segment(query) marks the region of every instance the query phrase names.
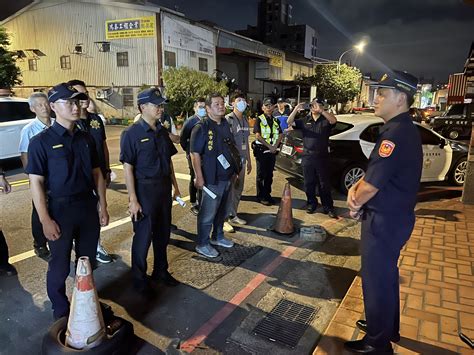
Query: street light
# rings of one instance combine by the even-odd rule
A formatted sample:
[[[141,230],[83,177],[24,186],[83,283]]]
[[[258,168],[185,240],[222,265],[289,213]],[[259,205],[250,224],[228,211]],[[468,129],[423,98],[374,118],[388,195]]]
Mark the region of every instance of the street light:
[[[342,53],[339,58],[337,68],[337,73],[339,74],[342,57],[346,54],[352,51],[356,50],[357,52],[362,53],[367,43],[365,41],[361,41],[356,45],[353,46],[353,48],[351,48]]]

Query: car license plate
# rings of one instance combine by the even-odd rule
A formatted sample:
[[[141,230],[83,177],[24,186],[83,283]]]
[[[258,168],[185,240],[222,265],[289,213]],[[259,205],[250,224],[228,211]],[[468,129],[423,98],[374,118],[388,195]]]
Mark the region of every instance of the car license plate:
[[[281,153],[288,155],[291,155],[292,153],[293,148],[292,147],[287,145],[283,145],[281,149]]]

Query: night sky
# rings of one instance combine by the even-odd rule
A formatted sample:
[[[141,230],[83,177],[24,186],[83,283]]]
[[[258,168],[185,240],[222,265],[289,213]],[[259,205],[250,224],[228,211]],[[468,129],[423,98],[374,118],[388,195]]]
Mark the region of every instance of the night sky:
[[[465,5],[461,0],[288,0],[293,6],[293,21],[298,24],[307,24],[315,28],[319,36],[318,56],[336,61],[342,52],[348,49],[362,37],[370,39],[363,55],[348,54],[344,56],[344,61],[349,60],[365,73],[371,73],[376,77],[388,67],[408,71],[419,77],[427,79],[433,78],[438,82],[446,82],[450,73],[461,72],[474,36],[474,6]],[[245,29],[247,24],[256,25],[258,0],[153,0],[152,2],[183,12],[186,16],[195,20],[209,20],[228,30]],[[10,4],[28,3],[28,0],[4,1]]]

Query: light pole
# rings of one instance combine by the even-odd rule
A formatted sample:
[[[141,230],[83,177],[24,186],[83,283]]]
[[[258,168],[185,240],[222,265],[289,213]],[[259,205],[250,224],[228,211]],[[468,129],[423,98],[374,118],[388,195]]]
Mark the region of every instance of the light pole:
[[[341,54],[338,60],[337,68],[337,72],[339,75],[340,69],[341,61],[344,55],[354,50],[360,53],[362,53],[367,43],[363,41],[362,41],[355,45],[351,48],[347,50]]]

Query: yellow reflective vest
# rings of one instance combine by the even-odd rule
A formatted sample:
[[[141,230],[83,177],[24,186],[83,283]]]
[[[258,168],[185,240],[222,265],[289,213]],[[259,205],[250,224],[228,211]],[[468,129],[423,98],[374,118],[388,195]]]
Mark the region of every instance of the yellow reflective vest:
[[[279,135],[279,124],[277,119],[273,119],[273,125],[270,127],[267,120],[266,116],[262,113],[259,117],[260,121],[260,133],[262,138],[268,143],[272,145],[276,143],[278,139]]]

